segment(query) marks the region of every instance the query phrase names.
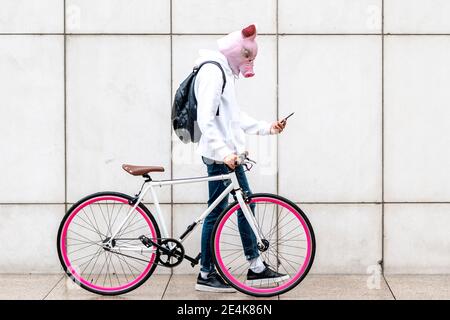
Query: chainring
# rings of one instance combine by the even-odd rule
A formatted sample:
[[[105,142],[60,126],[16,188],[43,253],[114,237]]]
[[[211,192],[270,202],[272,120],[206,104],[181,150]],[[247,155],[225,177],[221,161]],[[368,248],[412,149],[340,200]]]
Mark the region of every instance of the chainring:
[[[170,254],[158,248],[159,254],[159,264],[160,264],[166,267],[173,267],[177,266],[182,262],[184,258],[185,252],[183,245],[177,240],[170,238],[165,239],[161,239],[160,246],[170,250]]]

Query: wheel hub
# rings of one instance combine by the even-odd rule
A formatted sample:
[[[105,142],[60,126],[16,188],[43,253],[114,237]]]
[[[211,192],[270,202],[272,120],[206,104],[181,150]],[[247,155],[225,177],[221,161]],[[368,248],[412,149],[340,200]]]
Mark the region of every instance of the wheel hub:
[[[111,245],[109,244],[111,237],[106,237],[105,240],[102,241],[103,245],[103,247],[105,250],[109,250],[115,247],[116,243],[116,241],[114,238],[111,242]]]
[[[258,244],[258,248],[261,252],[265,252],[269,248],[269,244],[270,245],[268,240],[264,239],[262,239],[260,244],[259,242]]]

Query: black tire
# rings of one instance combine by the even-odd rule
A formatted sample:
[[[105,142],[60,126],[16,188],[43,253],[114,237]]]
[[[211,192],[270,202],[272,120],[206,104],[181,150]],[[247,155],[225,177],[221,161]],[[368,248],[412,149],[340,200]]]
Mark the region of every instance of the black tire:
[[[57,250],[60,261],[65,273],[77,284],[86,290],[100,295],[111,296],[124,294],[137,288],[143,284],[152,274],[157,266],[157,262],[159,261],[159,251],[156,251],[156,256],[154,262],[145,276],[138,282],[132,286],[123,290],[110,292],[99,291],[85,285],[79,281],[77,281],[68,268],[64,261],[61,248],[61,239],[63,228],[67,219],[76,208],[85,202],[93,198],[101,196],[112,196],[122,198],[130,202],[133,198],[129,195],[117,192],[112,192],[106,191],[104,192],[98,192],[87,196],[83,198],[76,203],[72,205],[62,220],[58,231],[57,242]],[[153,224],[159,244],[161,238],[160,231],[155,219],[148,208],[141,202],[138,207],[143,210]]]
[[[227,206],[219,216],[214,226],[211,238],[211,252],[216,268],[225,281],[237,290],[245,294],[257,297],[269,297],[279,295],[288,292],[297,286],[307,275],[314,261],[316,246],[314,231],[310,222],[305,213],[293,202],[281,196],[268,193],[255,193],[249,196],[250,200],[254,198],[272,198],[286,203],[298,212],[308,227],[311,238],[311,253],[309,261],[302,275],[293,283],[286,288],[274,293],[256,293],[248,291],[233,283],[221,268],[216,255],[215,241],[219,225],[221,224],[221,221],[230,210],[239,203],[235,201]]]

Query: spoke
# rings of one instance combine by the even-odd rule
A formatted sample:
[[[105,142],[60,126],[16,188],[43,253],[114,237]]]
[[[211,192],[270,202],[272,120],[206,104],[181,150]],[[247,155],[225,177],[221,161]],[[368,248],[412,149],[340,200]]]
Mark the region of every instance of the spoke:
[[[239,229],[238,224],[237,226],[237,222],[236,224],[232,219],[232,218],[231,216],[228,220],[232,223]],[[237,214],[235,215],[236,217],[237,220]]]
[[[117,219],[119,216],[124,206],[125,205],[122,205],[116,214],[116,216],[112,224],[112,227],[114,227],[115,223],[117,220]]]
[[[234,250],[235,252],[228,254],[227,255],[222,257],[222,259],[224,259],[233,255],[237,253],[239,253],[240,255],[241,251],[238,251]]]
[[[240,257],[242,256],[238,256],[235,258],[230,262],[227,263],[230,265]]]
[[[76,241],[80,243],[76,244],[70,244],[72,245],[76,245],[89,243],[94,244],[98,244],[101,242],[99,241],[83,241],[78,239],[67,237],[66,236],[66,240]]]
[[[109,231],[111,236],[112,234],[112,213],[113,215],[112,211],[111,214],[109,209],[111,205],[111,203],[108,203],[108,200],[106,200],[106,209],[108,218],[109,226]]]
[[[100,231],[100,228],[96,219],[96,216],[93,211],[93,206],[89,205],[89,208],[92,214],[93,220],[94,220],[98,230]],[[102,234],[106,239],[106,235],[102,233]]]
[[[81,213],[76,215],[76,217],[80,219],[92,227],[98,235],[100,239],[101,240],[102,240],[102,236],[105,236],[99,231],[98,226],[96,229],[96,227],[89,218],[86,213],[83,207],[82,211],[89,222],[88,222],[81,217]]]
[[[242,245],[240,245],[232,243],[224,242],[222,240],[221,244],[227,244],[232,246],[236,246],[237,247],[242,248]]]
[[[116,257],[124,262],[127,266],[131,273],[133,277],[133,278],[137,278],[136,277],[131,268],[130,264],[126,261],[119,255],[116,255]],[[139,271],[138,269],[133,266],[133,268],[134,268]]]
[[[276,266],[274,265],[278,266],[278,261],[277,254],[269,247],[267,251],[266,250],[267,255],[266,255],[269,261],[269,265]],[[272,262],[270,253],[272,253],[272,255],[275,260],[275,264],[273,263]]]
[[[285,271],[288,271],[285,266],[282,262],[282,260],[286,260],[284,259],[278,254],[274,254],[276,253],[273,254],[276,256],[276,261],[275,265],[277,266],[277,270],[281,265]],[[294,270],[295,272],[295,268],[287,261],[286,261]],[[273,249],[268,249],[272,252],[273,252]]]
[[[253,234],[254,236],[253,232],[253,230],[251,234],[245,233],[230,227],[228,225],[224,225],[224,227],[226,227],[240,234],[241,235],[245,235],[251,237]],[[221,235],[224,234],[226,233],[221,233]]]
[[[81,271],[80,276],[82,276],[82,275],[90,264],[94,259],[95,257],[92,258],[92,259],[87,262],[83,263],[82,265],[78,265],[78,267],[80,267],[86,263],[88,264],[84,267],[83,271]],[[99,256],[102,252],[102,248],[98,248],[96,254],[95,253],[97,260]]]
[[[295,227],[291,230],[288,232],[284,234],[283,233],[283,238],[295,231],[298,230],[298,226],[296,227]]]
[[[289,222],[286,223],[282,226],[279,228],[281,229],[285,227],[290,225],[291,223],[292,222],[296,220],[297,219],[294,215],[294,219],[293,217]],[[295,229],[300,225],[298,224],[296,224],[297,227]]]
[[[115,251],[113,252],[111,252],[117,255],[119,255],[130,258],[136,260],[134,261],[140,263],[144,265],[148,265],[149,261],[147,260],[146,260],[136,257],[126,254]],[[145,263],[142,263],[143,262]]]
[[[87,244],[89,242],[84,242],[80,243],[74,243],[66,244],[67,249],[70,245],[70,247],[78,246],[82,246]],[[94,243],[93,241],[92,245],[98,244],[99,243]]]
[[[272,246],[276,245],[280,246],[282,245],[284,246],[298,248],[307,249],[305,248],[300,246],[296,246],[284,244],[287,242],[303,242],[307,240],[305,239],[294,239],[298,237],[298,235],[295,236],[287,240],[280,241],[280,239],[277,241],[272,243],[272,242],[268,241],[273,244],[269,245]]]
[[[110,263],[114,271],[113,274],[115,274],[118,282],[119,287],[120,285],[120,280],[119,278],[113,262],[112,261],[112,256],[110,253]],[[112,287],[112,283],[111,281],[111,285]]]
[[[100,277],[102,273],[104,267],[107,261],[107,253],[105,250],[105,262],[104,262],[100,271],[98,275],[96,281],[95,279],[94,283],[97,283],[97,281]]]
[[[110,263],[108,262],[110,257],[110,253],[108,251],[106,254],[106,269],[105,278],[103,284],[103,286],[105,286],[106,280],[109,275],[109,267]],[[112,288],[112,283],[110,283],[111,285]]]
[[[289,247],[299,249],[306,249],[305,247],[295,246],[283,244],[282,246],[285,247]],[[269,246],[272,247],[276,245],[274,244],[272,245]],[[280,243],[277,244],[280,245]]]
[[[134,220],[138,214],[136,214],[136,210],[137,211],[136,209],[132,211],[131,217],[129,217],[127,222],[125,224],[127,225],[123,225],[119,230],[117,234],[117,237],[121,237],[123,233],[130,225]],[[134,212],[135,214],[133,214]],[[128,213],[127,214],[128,216]]]
[[[110,218],[111,223],[110,226],[111,235],[113,231],[113,227],[115,222],[117,218],[117,214],[116,212],[116,216],[114,220],[111,219],[114,217],[114,211],[116,204],[116,202],[113,202],[112,205],[111,213]],[[108,211],[109,213],[109,210]]]
[[[72,263],[79,260],[90,257],[95,255],[95,252],[94,254],[90,254],[73,260],[71,260],[71,264]]]
[[[239,232],[238,230],[231,227],[227,225],[223,226],[227,228],[228,228],[234,231]]]
[[[106,204],[105,205],[106,215],[108,219],[108,232],[110,235],[112,231],[111,230],[111,218],[110,213],[108,200],[105,200]]]
[[[235,234],[221,233],[221,235],[225,235],[237,237],[241,237],[240,236],[239,234]]]
[[[83,207],[79,215],[76,216],[79,218],[93,227],[93,228],[99,235],[103,235],[100,231],[98,227],[92,221],[87,214],[84,208]],[[83,213],[86,218],[89,222],[88,222],[81,217],[81,212]]]
[[[96,241],[93,241],[90,239],[72,230],[69,230],[69,232],[75,233],[77,235],[87,240],[89,241],[87,242],[93,243]]]
[[[285,264],[280,263],[279,266],[281,266],[284,270],[286,273],[286,274],[290,274],[290,273],[286,268],[284,265]],[[296,273],[294,270],[294,275]]]
[[[103,218],[103,219],[105,222],[107,228],[106,235],[107,237],[109,234],[109,226],[108,222],[105,217],[100,203],[95,203],[98,205],[101,212],[101,214]]]
[[[118,234],[118,236],[122,236],[127,233],[123,233],[125,232],[127,228],[130,228],[142,222],[142,220],[138,220],[134,222],[133,223],[128,225],[124,228],[123,229],[121,234]],[[143,222],[146,223],[146,221]]]
[[[278,231],[280,230],[280,222],[279,218],[281,215],[283,211],[283,207],[280,212],[276,215],[276,220],[274,228],[270,233],[269,231],[269,235],[268,238],[272,238],[272,237],[276,232],[278,235]]]
[[[264,224],[265,214],[266,214],[267,202],[264,207],[264,209],[262,221],[261,226],[265,225]]]
[[[273,220],[274,216],[272,213],[272,216],[270,220],[271,220],[270,226],[269,230],[272,230],[273,226]]]
[[[278,253],[279,257],[285,261],[291,266],[295,273],[297,269],[296,268],[292,266],[290,262],[294,263],[295,265],[297,262],[284,258],[284,257],[279,251]]]
[[[302,234],[296,235],[288,239],[284,239],[284,237],[283,237],[279,239],[278,238],[279,244],[282,244],[289,241],[290,242],[298,242],[302,241],[303,242],[308,240],[306,239],[294,239],[301,235],[305,233],[300,233]]]
[[[129,281],[127,277],[126,273],[124,269],[121,261],[117,255],[113,255],[118,261],[125,277],[126,282],[128,283]]]
[[[127,232],[122,234],[123,235],[129,234],[136,231],[141,229],[146,228],[148,227],[147,223],[146,225],[144,225],[140,227]]]
[[[237,276],[240,277],[244,273],[246,269],[245,266],[249,266],[249,265],[248,261],[244,261],[244,263],[243,263],[236,268],[234,270],[235,273],[239,273],[236,271],[239,270],[243,267],[245,267],[241,270],[244,270]]]
[[[72,221],[72,223],[81,227],[98,235],[99,235],[98,232],[93,229],[91,229],[87,227],[81,225],[74,221]],[[100,240],[102,240],[101,238],[100,236]]]
[[[91,276],[93,271],[94,271],[95,265],[97,264],[98,260],[102,254],[103,255],[104,255],[106,251],[102,251],[97,257],[95,263],[94,263],[88,276],[88,279],[86,280],[90,281],[91,280],[89,280]],[[93,278],[91,282],[91,283],[95,283],[93,282],[92,281],[94,280]]]
[[[275,226],[269,230],[268,235],[269,233],[269,237],[270,239],[273,234],[274,234],[275,230],[276,229],[280,230],[280,227],[279,227],[281,223],[285,218],[289,216],[288,214],[286,215],[279,220],[278,219],[278,223],[275,223]],[[289,210],[288,213],[290,212]],[[281,211],[280,214],[281,216]]]
[[[280,254],[282,254],[290,256],[297,257],[305,258],[305,256],[297,255],[285,252],[279,251],[277,252]]]
[[[72,254],[83,249],[85,249],[92,246],[97,245],[95,244],[90,244],[81,248],[79,248],[71,252],[70,253],[71,254]],[[67,252],[68,254],[69,254],[69,252]]]

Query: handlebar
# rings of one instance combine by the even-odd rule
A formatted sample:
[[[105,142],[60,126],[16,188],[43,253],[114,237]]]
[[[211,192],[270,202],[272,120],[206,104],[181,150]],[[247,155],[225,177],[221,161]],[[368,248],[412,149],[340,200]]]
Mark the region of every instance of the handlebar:
[[[243,153],[237,155],[237,159],[238,158],[235,162],[235,166],[243,165],[248,170],[250,170],[254,163],[255,164],[257,163],[249,158],[248,157],[248,151],[244,151]],[[232,169],[227,165],[226,165],[230,171],[234,171],[234,169]]]
[[[235,165],[237,166],[243,163],[244,163],[244,161],[248,159],[248,153],[249,155],[248,151],[244,151],[244,152],[238,155],[238,159],[239,160],[235,161]]]

